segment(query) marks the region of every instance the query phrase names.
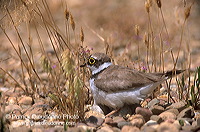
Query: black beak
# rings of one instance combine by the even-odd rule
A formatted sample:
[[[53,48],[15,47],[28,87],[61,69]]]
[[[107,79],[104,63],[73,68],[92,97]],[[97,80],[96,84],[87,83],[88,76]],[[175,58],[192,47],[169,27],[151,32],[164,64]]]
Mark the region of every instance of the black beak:
[[[85,67],[86,65],[86,63],[85,63],[81,65],[79,66],[81,67]]]

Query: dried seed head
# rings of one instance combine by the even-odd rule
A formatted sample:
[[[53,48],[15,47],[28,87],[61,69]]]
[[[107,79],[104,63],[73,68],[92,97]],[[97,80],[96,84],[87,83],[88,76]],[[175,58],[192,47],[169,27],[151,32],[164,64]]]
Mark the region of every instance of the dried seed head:
[[[161,5],[161,0],[155,0],[155,2],[156,2],[158,7],[161,8],[162,4]]]
[[[135,28],[135,32],[136,36],[139,36],[139,26],[137,25],[136,24],[134,30]]]
[[[185,20],[188,19],[189,15],[190,17],[191,6],[189,6],[189,7],[185,9]]]
[[[40,59],[40,63],[41,63],[44,71],[46,72],[50,72],[52,69],[51,64],[47,57],[44,55],[42,55]]]
[[[70,14],[67,8],[66,7],[65,13],[65,17],[67,20],[68,21],[69,20],[69,16]]]
[[[75,24],[72,14],[70,12],[70,23],[73,30],[75,30]]]
[[[80,39],[83,44],[84,38],[84,34],[82,26],[81,28],[80,35]]]
[[[152,5],[152,0],[146,0],[145,3],[145,7],[148,14],[150,12],[150,8]]]
[[[147,0],[148,4],[149,2],[150,8],[152,5],[152,0]]]
[[[75,76],[74,81],[74,85],[75,91],[77,96],[81,96],[79,95],[83,93],[82,92],[83,83],[78,76]]]
[[[70,51],[69,50],[65,50],[61,55],[62,61],[61,61],[63,69],[66,75],[69,75],[74,72],[74,67],[73,67],[75,62],[74,61],[71,57]]]

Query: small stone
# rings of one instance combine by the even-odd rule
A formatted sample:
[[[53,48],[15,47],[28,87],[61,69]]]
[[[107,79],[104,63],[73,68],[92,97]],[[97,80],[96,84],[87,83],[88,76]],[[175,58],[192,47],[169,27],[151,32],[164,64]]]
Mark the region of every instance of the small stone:
[[[121,132],[121,130],[120,129],[116,127],[112,127],[113,132]]]
[[[159,124],[154,125],[148,126],[156,130],[159,126]]]
[[[197,125],[200,126],[200,118],[197,118]]]
[[[180,124],[178,120],[175,120],[173,123],[174,126],[179,130],[180,130],[182,126]]]
[[[156,132],[156,129],[154,127],[150,126],[143,126],[141,129],[142,132]]]
[[[160,116],[156,115],[152,115],[150,118],[150,119],[156,121],[159,125],[162,121],[163,123],[163,120]]]
[[[197,121],[193,121],[192,124],[192,126],[197,126]]]
[[[21,89],[23,88],[17,87],[15,89],[16,94],[17,93],[23,94],[25,90]]]
[[[129,118],[130,122],[132,125],[133,126],[135,126],[139,128],[143,126],[145,122],[145,121],[142,115],[137,114],[135,115],[134,115]]]
[[[94,131],[95,127],[92,127],[88,126],[84,123],[77,123],[76,127],[84,129],[84,131],[89,131],[87,130],[91,131]]]
[[[193,131],[191,130],[195,128],[191,125],[185,125],[181,127],[183,128],[181,129],[188,131]]]
[[[4,87],[0,87],[0,91],[3,92],[8,92],[6,91],[10,90],[10,88]]]
[[[140,107],[138,107],[135,109],[135,113],[138,114],[142,115],[146,122],[147,121],[148,121],[152,115],[152,112],[148,109]]]
[[[157,125],[158,123],[157,122],[153,120],[149,120],[149,121],[145,123],[146,126]]]
[[[17,102],[17,98],[15,97],[9,97],[8,100],[8,104],[16,104]]]
[[[121,129],[122,127],[127,125],[128,126],[132,125],[130,124],[132,123],[125,121],[121,121],[123,122],[119,122],[117,123],[117,127]]]
[[[177,120],[183,120],[181,121],[185,122],[185,124],[191,125],[193,121],[191,118],[180,118]]]
[[[44,111],[48,110],[49,109],[50,109],[49,105],[45,104],[34,104],[33,106],[28,109],[27,110],[24,114],[26,116],[32,117],[33,120],[40,120],[40,117],[43,116],[44,116]]]
[[[138,128],[134,126],[124,126],[121,131],[122,132],[140,132],[139,128]]]
[[[113,131],[110,127],[106,126],[104,126],[100,129],[96,131],[99,132],[113,132]]]
[[[23,96],[25,97],[21,97],[18,102],[20,105],[32,105],[33,103],[33,99],[32,98],[28,96]]]
[[[123,117],[117,116],[115,117],[113,117],[113,122],[117,122],[116,123],[120,122],[124,122],[125,121]]]
[[[187,107],[189,108],[186,108],[179,113],[177,117],[178,118],[193,118],[194,116],[194,109],[193,111],[192,107]]]
[[[13,111],[14,110],[20,110],[21,111],[22,110],[20,106],[19,105],[15,105],[11,104],[5,107],[5,113],[7,114]]]
[[[10,116],[11,114],[12,116],[11,120],[14,121],[20,120],[23,116],[22,115],[21,111],[19,109],[15,109],[11,112]]]
[[[164,122],[160,124],[157,129],[157,132],[179,132],[179,129],[175,127],[176,126],[170,123]]]
[[[188,104],[184,101],[179,101],[181,102],[177,102],[172,104],[165,109],[177,109],[179,112],[186,108],[186,104]]]
[[[177,117],[179,113],[180,112],[176,109],[172,109],[174,108],[166,110],[167,112],[171,112],[175,114]]]
[[[113,123],[113,119],[110,117],[106,117],[104,123],[109,124],[109,123]]]
[[[101,118],[105,118],[105,115],[96,111],[90,110],[85,113],[85,117],[88,118],[91,116],[100,117]]]
[[[172,123],[170,124],[174,123],[175,119],[166,119],[165,122]]]
[[[12,121],[10,125],[11,128],[15,128],[20,127],[25,125],[25,121],[23,120],[18,120],[16,121]]]
[[[176,115],[174,113],[168,112],[164,111],[166,112],[161,113],[159,116],[164,120],[170,119],[174,119],[175,120],[176,119]]]
[[[110,117],[109,117],[105,118],[105,120],[103,126],[105,125],[105,124],[113,127],[117,127],[117,123],[113,121],[114,120]]]
[[[70,127],[72,128],[68,128],[67,132],[84,132],[86,131],[82,128],[78,127]]]
[[[127,115],[128,114],[132,115],[134,112],[137,106],[140,106],[138,104],[135,104],[131,105],[126,105],[122,107],[118,113],[119,116],[123,116],[123,117]]]
[[[155,98],[149,102],[147,106],[149,107],[147,108],[150,108],[157,104],[159,104],[160,101],[156,98]]]
[[[25,125],[20,127],[13,127],[13,128],[10,128],[10,130],[9,130],[10,132],[35,132],[26,126]],[[39,131],[36,131],[39,132]],[[12,123],[11,123],[12,124]],[[12,127],[12,126],[11,126]]]
[[[149,109],[152,111],[153,115],[158,115],[162,113],[163,111],[164,113],[164,108],[163,107],[158,105],[155,105]]]
[[[88,126],[97,127],[103,124],[104,120],[105,119],[93,116],[90,116],[87,120],[86,118],[86,123]]]

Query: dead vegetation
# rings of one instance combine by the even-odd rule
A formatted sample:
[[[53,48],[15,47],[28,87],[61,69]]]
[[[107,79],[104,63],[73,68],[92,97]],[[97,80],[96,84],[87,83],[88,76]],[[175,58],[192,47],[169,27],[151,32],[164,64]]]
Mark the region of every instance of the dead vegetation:
[[[168,102],[183,100],[191,100],[194,107],[198,109],[199,93],[199,71],[194,75],[191,69],[192,63],[191,34],[188,25],[191,13],[193,9],[196,5],[195,1],[187,2],[180,2],[177,8],[174,12],[177,18],[166,15],[167,10],[165,9],[167,2],[158,0],[147,0],[144,2],[135,2],[143,5],[143,12],[139,12],[133,17],[131,13],[135,14],[132,8],[129,12],[130,5],[134,2],[128,3],[127,1],[119,3],[116,5],[109,4],[110,12],[101,8],[97,8],[97,12],[86,13],[90,18],[85,19],[87,24],[80,26],[81,20],[77,14],[75,18],[65,0],[61,0],[59,3],[60,12],[56,14],[52,11],[50,2],[45,0],[10,0],[12,1],[3,0],[0,7],[3,11],[0,21],[1,36],[3,36],[0,53],[2,53],[0,63],[0,80],[3,87],[14,88],[20,88],[27,96],[31,96],[33,99],[42,98],[51,98],[55,103],[52,108],[60,113],[72,115],[78,115],[79,119],[71,119],[77,122],[83,120],[87,105],[92,103],[87,83],[89,77],[89,73],[87,69],[82,69],[79,67],[83,60],[92,52],[100,51],[106,53],[111,56],[114,63],[126,66],[146,72],[163,72],[173,69],[187,69],[181,80],[177,78],[173,81],[166,82]],[[177,84],[177,91],[178,98],[174,100],[170,93],[171,83]],[[5,112],[3,107],[6,103],[4,95],[1,95],[1,113]],[[89,5],[89,9],[94,10],[95,6]],[[146,19],[142,18],[136,18],[144,15]],[[88,42],[96,42],[93,46]],[[104,4],[99,2],[100,7]],[[183,13],[181,18],[179,12]],[[92,18],[94,22],[87,22],[91,20]],[[88,33],[85,35],[85,29]],[[95,24],[95,26],[88,25]],[[90,36],[86,35],[93,34]],[[136,10],[141,11],[141,9]]]

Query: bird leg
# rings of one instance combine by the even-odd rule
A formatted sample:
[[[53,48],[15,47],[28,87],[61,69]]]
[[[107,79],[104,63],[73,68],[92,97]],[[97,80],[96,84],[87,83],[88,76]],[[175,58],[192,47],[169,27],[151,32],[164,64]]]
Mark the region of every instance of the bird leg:
[[[122,109],[120,108],[117,109],[112,111],[105,116],[106,117],[108,117],[120,111]]]

